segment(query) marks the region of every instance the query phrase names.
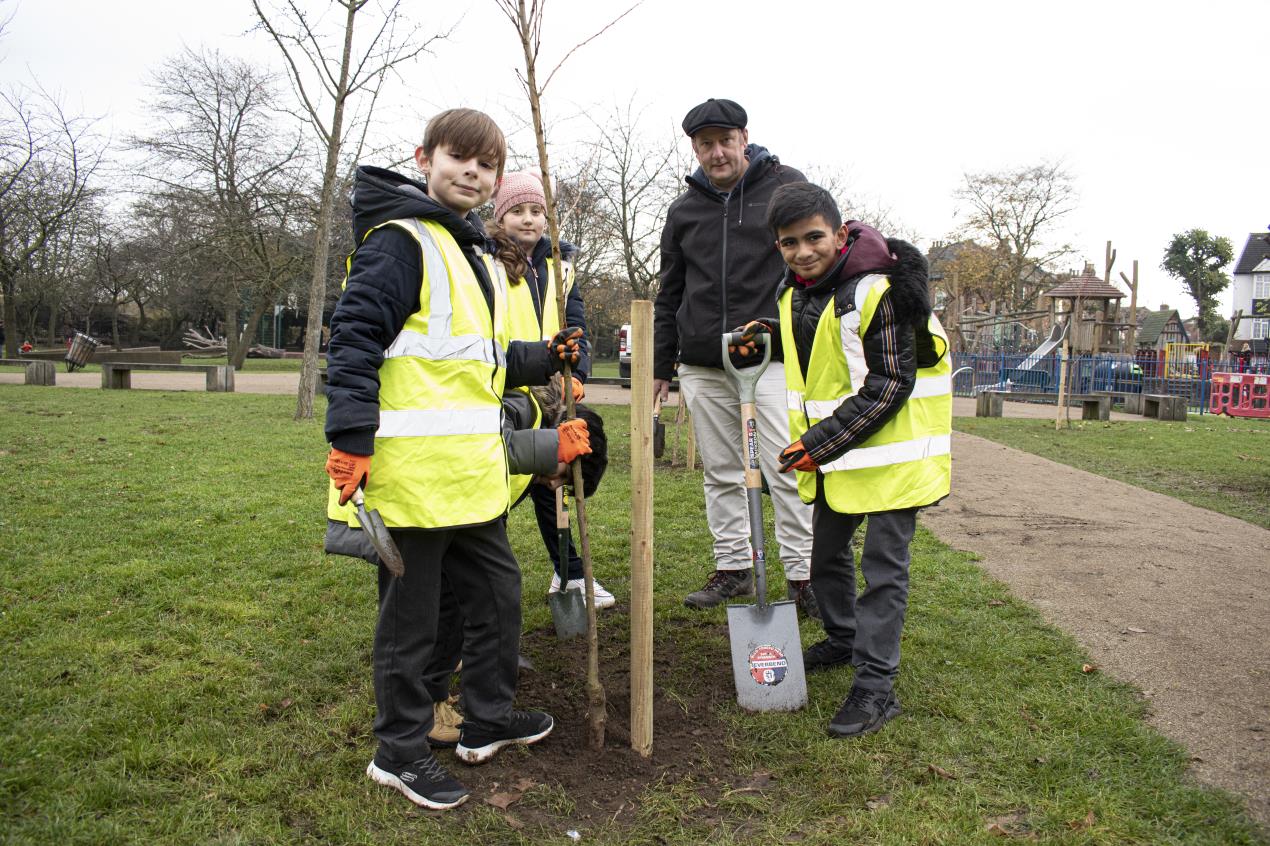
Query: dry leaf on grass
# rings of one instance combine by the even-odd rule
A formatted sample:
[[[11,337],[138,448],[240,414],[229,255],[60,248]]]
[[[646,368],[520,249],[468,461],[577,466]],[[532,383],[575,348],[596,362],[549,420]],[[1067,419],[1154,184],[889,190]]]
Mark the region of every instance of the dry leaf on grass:
[[[943,779],[948,780],[956,780],[957,776],[950,772],[934,764],[928,764],[928,770]]]
[[[1096,672],[1098,669],[1097,665],[1087,663],[1082,665],[1081,672],[1087,674]]]
[[[989,607],[997,607],[1004,606],[1006,603],[1002,600],[996,599],[992,599],[987,603]]]
[[[1078,820],[1072,820],[1067,822],[1067,826],[1073,830],[1081,830],[1090,828],[1095,824],[1096,820],[1094,812],[1090,810],[1085,818]]]
[[[989,819],[985,825],[985,831],[995,836],[1017,838],[1034,839],[1035,835],[1030,829],[1025,812],[1019,811]]]
[[[506,810],[509,806],[522,798],[522,794],[518,792],[506,792],[504,793],[494,793],[487,797],[485,801],[489,804],[502,810]]]
[[[537,786],[537,784],[533,779],[527,778],[522,778],[513,785],[513,790],[523,793],[528,791]]]

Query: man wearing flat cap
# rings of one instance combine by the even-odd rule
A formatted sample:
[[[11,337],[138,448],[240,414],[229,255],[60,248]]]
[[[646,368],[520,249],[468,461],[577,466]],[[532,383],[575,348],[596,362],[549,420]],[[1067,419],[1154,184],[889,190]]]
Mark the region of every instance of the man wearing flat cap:
[[[654,392],[666,400],[677,359],[681,395],[690,412],[703,464],[707,519],[711,531],[716,569],[702,589],[685,597],[687,607],[712,608],[731,598],[753,595],[749,524],[739,427],[740,403],[736,385],[722,368],[720,335],[756,318],[775,314],[775,295],[785,267],[766,222],[767,205],[774,191],[783,184],[807,181],[801,172],[785,166],[765,148],[749,143],[746,111],[734,101],[712,98],[690,110],[682,123],[700,166],[687,180],[687,190],[670,205],[661,241],[660,289],[654,308]],[[791,597],[805,614],[819,616],[808,581],[812,545],[811,508],[800,500],[792,475],[778,472],[777,455],[789,443],[783,363],[774,359],[758,383],[756,396],[761,465],[774,502],[776,535]]]

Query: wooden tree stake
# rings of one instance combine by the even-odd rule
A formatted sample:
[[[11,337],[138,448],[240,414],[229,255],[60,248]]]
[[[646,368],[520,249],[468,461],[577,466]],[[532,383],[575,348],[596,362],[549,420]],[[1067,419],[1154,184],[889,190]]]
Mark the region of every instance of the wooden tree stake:
[[[652,302],[637,299],[631,303],[631,331],[633,348],[631,388],[631,650],[631,748],[645,758],[652,754],[653,730],[653,473],[654,460],[652,437]]]

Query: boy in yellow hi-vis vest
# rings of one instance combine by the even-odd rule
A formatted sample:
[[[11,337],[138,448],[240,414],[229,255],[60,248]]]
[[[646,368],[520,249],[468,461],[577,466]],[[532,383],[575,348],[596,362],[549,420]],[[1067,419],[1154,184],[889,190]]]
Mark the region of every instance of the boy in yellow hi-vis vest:
[[[326,434],[333,447],[325,468],[332,479],[327,518],[351,524],[356,518],[348,499],[362,486],[367,508],[379,511],[404,559],[405,574],[396,578],[379,565],[379,614],[373,654],[378,748],[366,772],[377,783],[395,788],[416,804],[433,809],[454,808],[469,792],[440,766],[427,744],[435,697],[447,692],[429,690],[424,678],[434,662],[438,630],[455,609],[439,602],[443,583],[448,585],[463,616],[463,688],[467,714],[457,752],[463,761],[481,764],[507,745],[537,743],[554,728],[548,713],[513,710],[521,619],[520,571],[507,540],[505,518],[509,503],[508,464],[502,437],[501,404],[504,387],[546,383],[552,372],[577,361],[580,330],[564,330],[549,342],[511,343],[508,333],[506,277],[490,254],[490,242],[473,210],[491,198],[505,161],[505,140],[497,125],[481,112],[459,108],[434,116],[414,157],[424,183],[378,168],[358,168],[353,195],[355,250],[330,326]],[[585,422],[571,421],[560,430],[558,459],[567,462],[588,450]]]
[[[809,673],[847,664],[855,668],[853,689],[828,726],[831,736],[852,737],[875,731],[901,711],[894,685],[899,667],[901,634],[907,605],[910,547],[919,508],[941,501],[950,491],[951,384],[946,335],[928,304],[926,260],[912,244],[882,237],[875,229],[853,220],[843,224],[837,205],[826,190],[806,182],[778,188],[769,205],[768,220],[787,268],[777,299],[779,319],[747,323],[747,335],[768,329],[784,353],[791,441],[780,455],[782,472],[796,472],[800,498],[814,504],[811,583],[819,604],[827,638],[805,650],[804,663]],[[858,596],[851,538],[867,517],[860,567],[868,587]],[[742,356],[755,352],[752,341],[736,349]]]

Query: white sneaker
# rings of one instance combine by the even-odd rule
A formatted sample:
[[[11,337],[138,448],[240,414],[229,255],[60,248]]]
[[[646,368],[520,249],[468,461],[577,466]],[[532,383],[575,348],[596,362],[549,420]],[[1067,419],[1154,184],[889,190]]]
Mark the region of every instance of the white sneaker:
[[[605,589],[598,580],[593,580],[593,583],[597,609],[605,609],[615,606],[616,600],[612,593]],[[567,582],[567,590],[577,590],[585,594],[585,579],[572,579]],[[549,594],[559,593],[561,589],[561,584],[559,576],[554,574],[549,590]]]

